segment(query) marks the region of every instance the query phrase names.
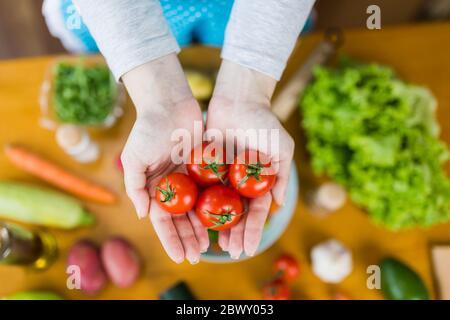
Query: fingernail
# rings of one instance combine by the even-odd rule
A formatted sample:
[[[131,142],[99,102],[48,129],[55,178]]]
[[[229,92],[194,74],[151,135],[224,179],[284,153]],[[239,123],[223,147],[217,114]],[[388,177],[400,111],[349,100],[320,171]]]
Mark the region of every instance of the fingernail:
[[[140,210],[137,210],[137,215],[139,220],[143,219],[144,217],[145,219],[146,214],[142,212],[144,211]]]
[[[202,250],[201,249],[201,253],[205,253],[209,250],[207,248]]]
[[[240,257],[240,255],[232,255],[230,254],[231,259],[238,260]]]
[[[255,249],[254,251],[250,251],[246,253],[247,256],[252,257],[255,255],[256,251]]]
[[[176,258],[178,259],[174,259],[174,261],[176,264],[180,264],[185,260],[182,258]]]
[[[199,260],[192,260],[194,261],[190,261],[191,265],[194,265],[199,263]]]

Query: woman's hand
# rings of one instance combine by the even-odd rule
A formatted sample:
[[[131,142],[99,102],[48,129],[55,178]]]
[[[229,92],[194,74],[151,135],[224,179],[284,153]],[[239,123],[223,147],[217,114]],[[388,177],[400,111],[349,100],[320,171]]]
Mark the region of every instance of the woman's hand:
[[[180,170],[171,158],[171,154],[177,142],[171,139],[172,133],[176,130],[185,129],[193,141],[195,122],[202,123],[202,115],[198,103],[193,97],[175,53],[138,67],[123,76],[124,83],[136,107],[137,117],[122,154],[126,190],[137,211],[139,218],[144,218],[149,214],[155,230],[162,244],[170,258],[177,263],[183,262],[185,258],[193,264],[199,261],[200,253],[207,250],[209,243],[207,232],[193,212],[173,216],[161,209],[157,203],[151,199],[154,195],[156,185],[164,176],[175,170]]]
[[[294,149],[294,141],[270,110],[270,101],[276,84],[275,80],[265,75],[228,61],[224,60],[217,79],[214,93],[208,109],[207,129],[219,129],[225,137],[227,130],[234,130],[238,147],[246,147],[254,150],[258,150],[270,156],[272,164],[277,171],[277,179],[272,192],[250,201],[248,214],[235,226],[229,230],[221,231],[219,235],[219,244],[223,250],[228,251],[233,259],[238,259],[243,250],[247,256],[253,256],[257,250],[260,242],[265,222],[267,218],[272,199],[278,204],[283,206]],[[260,129],[267,130],[267,139],[259,137],[257,141],[247,140],[245,135],[239,135],[237,130],[241,130],[241,134],[246,130],[255,130],[258,134]],[[276,141],[267,141],[271,139],[276,139]],[[272,137],[271,132],[276,133]]]

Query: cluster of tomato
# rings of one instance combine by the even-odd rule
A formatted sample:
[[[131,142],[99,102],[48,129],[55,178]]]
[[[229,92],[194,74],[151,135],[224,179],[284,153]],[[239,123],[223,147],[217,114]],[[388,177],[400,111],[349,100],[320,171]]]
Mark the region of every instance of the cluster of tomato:
[[[263,289],[263,298],[266,300],[289,300],[291,293],[290,289],[288,284],[294,281],[298,277],[299,273],[299,265],[296,259],[292,256],[288,254],[284,254],[275,260],[273,267],[275,274],[274,279],[265,285]]]
[[[189,162],[186,166],[188,174],[177,172],[172,173],[160,180],[155,192],[155,198],[160,206],[166,211],[172,214],[183,214],[195,208],[195,212],[204,226],[212,230],[220,231],[230,228],[238,223],[245,211],[245,204],[243,198],[257,198],[270,191],[276,181],[276,175],[270,170],[271,164],[266,155],[255,150],[247,150],[235,157],[231,164],[226,164],[226,155],[225,148],[221,147],[219,149],[210,143],[205,142],[191,151]]]

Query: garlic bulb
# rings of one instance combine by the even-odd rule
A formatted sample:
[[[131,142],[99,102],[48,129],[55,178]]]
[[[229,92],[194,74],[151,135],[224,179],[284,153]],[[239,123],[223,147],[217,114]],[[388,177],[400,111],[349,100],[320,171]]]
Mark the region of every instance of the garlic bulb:
[[[99,156],[99,148],[97,144],[91,140],[90,136],[86,130],[78,126],[65,124],[58,127],[56,134],[56,140],[58,144],[66,153],[70,155],[76,160],[81,163],[87,163],[92,162],[97,160]]]
[[[341,186],[335,183],[331,182],[326,182],[321,185],[317,188],[308,193],[307,203],[311,212],[320,216],[325,216],[329,214],[338,210],[343,207],[346,201],[346,193],[345,189]]]
[[[353,268],[352,255],[350,251],[337,240],[332,239],[317,245],[311,250],[312,269],[315,275],[323,281],[327,283],[339,283],[350,274]]]

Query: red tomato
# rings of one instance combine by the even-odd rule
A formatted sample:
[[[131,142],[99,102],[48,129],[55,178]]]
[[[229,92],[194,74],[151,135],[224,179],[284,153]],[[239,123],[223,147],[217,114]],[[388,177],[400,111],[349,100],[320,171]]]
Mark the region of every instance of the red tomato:
[[[299,273],[299,265],[297,261],[294,257],[290,255],[284,254],[279,257],[279,258],[275,260],[274,265],[274,269],[277,278],[280,278],[287,282],[288,282],[292,281],[296,279]]]
[[[222,185],[214,185],[203,191],[200,195],[196,205],[196,214],[204,226],[210,229],[219,231],[227,229],[237,224],[244,212],[244,205],[238,193],[232,188]]]
[[[233,187],[242,195],[248,198],[256,198],[261,196],[268,192],[273,186],[277,177],[270,173],[268,168],[271,168],[271,163],[267,161],[261,161],[269,158],[265,154],[252,150],[247,150],[241,155],[237,157],[232,165],[230,165],[229,172],[229,180]]]
[[[289,300],[291,294],[289,288],[286,284],[286,283],[279,279],[276,279],[269,283],[264,286],[263,291],[263,296],[264,300]]]
[[[156,188],[155,197],[158,204],[166,211],[173,214],[180,214],[185,213],[193,209],[198,195],[198,188],[192,179],[186,174],[176,172],[170,174],[161,180]]]
[[[198,146],[191,151],[190,160],[186,167],[189,174],[197,184],[204,187],[223,182],[223,178],[226,177],[227,170],[225,149],[222,147],[218,147],[213,143],[203,142],[203,144]]]

